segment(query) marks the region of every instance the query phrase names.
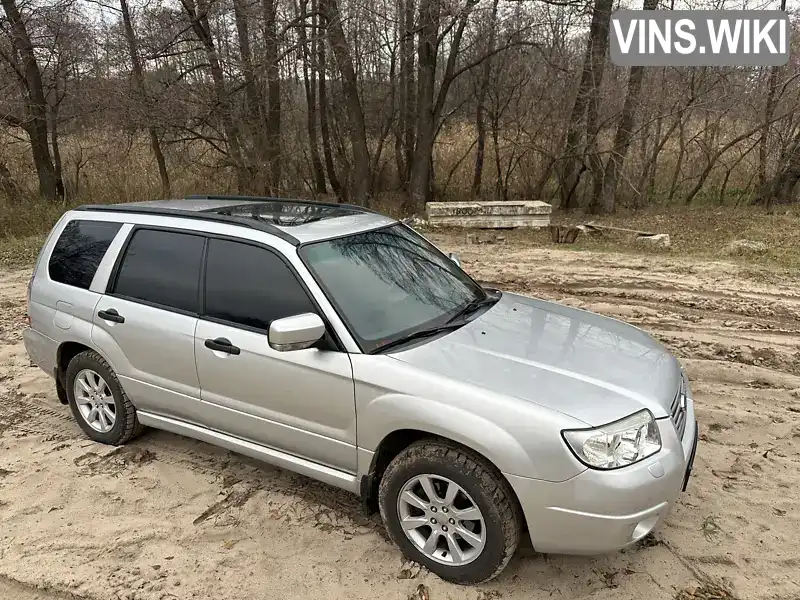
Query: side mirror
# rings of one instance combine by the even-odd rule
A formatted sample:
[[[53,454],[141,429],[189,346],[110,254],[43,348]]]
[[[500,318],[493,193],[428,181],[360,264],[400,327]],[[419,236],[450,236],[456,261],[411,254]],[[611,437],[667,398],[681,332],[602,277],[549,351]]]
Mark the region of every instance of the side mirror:
[[[458,266],[461,267],[460,259],[459,259],[457,255],[453,253],[449,253],[448,257]]]
[[[283,352],[306,349],[312,346],[321,339],[325,332],[325,325],[319,315],[312,313],[306,313],[275,320],[270,325],[268,336],[268,343],[272,349]]]

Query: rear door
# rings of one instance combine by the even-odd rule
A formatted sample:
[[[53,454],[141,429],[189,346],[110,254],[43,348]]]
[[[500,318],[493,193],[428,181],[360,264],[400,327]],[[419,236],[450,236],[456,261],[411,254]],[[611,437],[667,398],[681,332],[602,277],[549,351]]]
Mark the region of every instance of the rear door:
[[[200,392],[194,357],[194,335],[198,320],[201,267],[206,239],[202,234],[142,227],[133,230],[110,278],[107,290],[96,306],[92,336],[97,347],[114,365],[124,388],[136,407],[143,410],[190,419],[197,416]]]
[[[317,308],[294,270],[280,254],[262,246],[233,240],[210,238],[209,242],[205,278],[205,307],[196,331],[195,352],[203,403],[217,428],[242,438],[345,471],[354,472],[356,468],[356,426],[352,368],[348,354],[328,347],[282,352],[272,349],[268,343],[268,330],[272,320],[309,312],[325,317]],[[227,353],[207,347],[205,342],[226,339],[239,352]]]

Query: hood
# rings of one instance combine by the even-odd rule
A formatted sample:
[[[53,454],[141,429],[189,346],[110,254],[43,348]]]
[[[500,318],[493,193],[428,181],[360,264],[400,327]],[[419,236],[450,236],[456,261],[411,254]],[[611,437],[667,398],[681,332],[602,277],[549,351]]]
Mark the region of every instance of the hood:
[[[395,359],[494,391],[533,402],[596,426],[622,418],[644,408],[649,408],[656,418],[668,416],[670,405],[680,385],[680,364],[664,347],[642,330],[611,318],[550,302],[504,292],[500,301],[479,317],[455,331],[407,350],[388,355]]]

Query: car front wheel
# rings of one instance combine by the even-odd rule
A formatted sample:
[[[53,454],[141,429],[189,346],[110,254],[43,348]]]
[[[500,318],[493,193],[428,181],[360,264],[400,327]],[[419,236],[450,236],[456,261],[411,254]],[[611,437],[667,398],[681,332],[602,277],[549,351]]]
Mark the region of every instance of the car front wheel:
[[[503,570],[517,548],[521,536],[522,522],[521,512],[511,489],[500,472],[480,456],[448,442],[432,439],[413,443],[392,460],[381,480],[379,491],[379,506],[384,523],[390,536],[406,555],[446,580],[461,584],[475,584],[491,579]]]

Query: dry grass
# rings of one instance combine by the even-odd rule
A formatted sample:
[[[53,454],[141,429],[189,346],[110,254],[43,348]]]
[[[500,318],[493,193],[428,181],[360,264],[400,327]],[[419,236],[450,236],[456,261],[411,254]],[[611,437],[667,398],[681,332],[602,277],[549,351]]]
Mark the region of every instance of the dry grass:
[[[42,237],[65,210],[79,204],[126,202],[160,197],[160,181],[145,138],[141,136],[128,137],[110,132],[96,131],[62,138],[61,148],[71,193],[68,202],[47,204],[32,199],[35,181],[26,144],[0,139],[0,159],[5,161],[12,173],[23,174],[17,181],[29,198],[12,204],[0,198],[0,265],[28,264],[35,255]],[[787,213],[767,215],[760,209],[723,207],[704,201],[704,196],[697,199],[698,205],[690,208],[677,206],[633,212],[623,212],[597,220],[604,224],[669,233],[673,242],[670,252],[707,257],[721,257],[724,246],[737,238],[764,242],[769,249],[762,255],[733,258],[747,265],[773,264],[779,267],[794,268],[799,266],[800,212],[793,208]],[[219,155],[211,153],[196,144],[169,148],[168,161],[174,198],[193,193],[232,193],[234,183],[230,169],[222,165]],[[449,173],[468,150],[474,137],[469,127],[444,131],[437,146],[437,186],[443,184]],[[577,250],[609,250],[640,253],[650,251],[634,244],[628,235],[608,234],[601,236],[580,236],[576,244],[562,247]],[[287,149],[286,171],[297,187],[294,197],[311,197],[302,190],[302,178],[308,174],[302,149],[297,144]],[[446,194],[448,199],[464,199],[471,182],[473,160],[470,154],[455,171]],[[376,199],[375,208],[396,217],[402,216],[402,194],[389,191]],[[511,232],[508,237],[522,244],[551,245],[547,231]],[[552,218],[553,223],[582,223],[595,218],[581,213],[556,214]],[[493,161],[487,159],[485,175],[486,192],[494,178]],[[519,181],[515,185],[519,193],[529,182]],[[522,173],[536,173],[526,165],[520,167]]]
[[[22,237],[23,238],[12,237],[0,238],[0,268],[15,268],[28,266],[33,264],[44,242],[45,234]]]
[[[562,213],[555,211],[551,219],[553,223],[585,223],[593,220],[600,224],[670,234],[672,246],[669,250],[655,250],[635,244],[632,235],[617,233],[606,233],[600,236],[582,234],[574,245],[560,245],[559,248],[577,251],[609,251],[631,253],[665,252],[708,259],[723,259],[738,262],[753,277],[767,276],[762,267],[769,266],[771,271],[800,268],[800,213],[796,210],[780,214],[765,214],[763,210],[747,209],[698,207],[635,213],[621,213],[606,217],[597,217],[580,213]],[[11,210],[0,204],[0,266],[17,266],[29,264],[33,261],[47,231],[69,205],[45,205],[34,203]],[[520,230],[505,233],[509,242],[526,245],[552,247],[549,232],[545,230]],[[747,256],[729,256],[723,251],[730,242],[741,239],[764,242],[767,247],[766,253]],[[377,200],[377,208],[382,212],[399,216],[399,197],[388,195]]]
[[[635,212],[621,212],[611,216],[599,217],[578,212],[570,213],[554,212],[550,221],[555,224],[579,224],[593,221],[599,224],[669,234],[672,248],[665,250],[652,249],[634,243],[635,235],[613,232],[596,235],[581,234],[574,245],[558,245],[559,248],[577,251],[608,251],[643,254],[655,252],[710,259],[723,259],[740,263],[745,270],[752,269],[754,277],[763,272],[763,267],[770,266],[770,271],[800,268],[800,212],[794,209],[785,214],[767,214],[762,210],[751,208],[714,208],[713,207],[677,208],[669,210]],[[544,230],[511,231],[504,234],[509,242],[534,246],[553,247],[549,232]],[[724,249],[730,242],[742,239],[764,242],[768,248],[765,253],[746,256],[729,256]]]
[[[601,224],[669,234],[672,242],[671,251],[711,258],[724,256],[724,249],[730,242],[741,239],[764,242],[767,246],[766,254],[740,257],[744,262],[770,262],[789,267],[800,266],[800,212],[794,209],[778,214],[766,214],[763,209],[751,208],[725,208],[700,206],[692,208],[677,208],[666,211],[650,211],[638,213],[619,213],[613,216],[600,218],[582,215],[570,215],[563,218],[559,214],[553,216],[553,222],[586,222],[593,220]],[[598,238],[583,236],[582,245],[588,248],[600,249],[610,247],[620,250],[633,246],[626,237],[611,234]],[[637,251],[641,251],[641,247],[636,246]]]

